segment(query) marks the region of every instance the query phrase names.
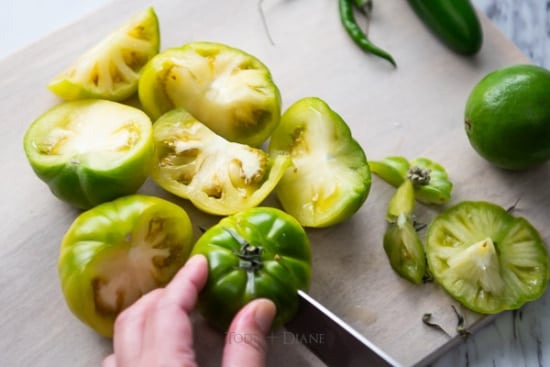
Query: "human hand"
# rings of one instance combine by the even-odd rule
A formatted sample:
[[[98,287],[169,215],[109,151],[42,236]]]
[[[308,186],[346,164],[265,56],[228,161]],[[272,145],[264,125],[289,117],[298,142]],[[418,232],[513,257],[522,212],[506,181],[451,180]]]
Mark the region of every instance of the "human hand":
[[[192,367],[197,365],[194,352],[192,323],[188,316],[195,306],[198,294],[205,285],[208,275],[208,267],[206,258],[199,254],[189,259],[185,265],[165,288],[156,289],[146,294],[119,315],[115,323],[113,344],[114,353],[105,358],[102,367],[149,367],[164,366]],[[233,320],[227,334],[222,363],[223,367],[242,366],[259,367],[264,365],[267,349],[266,337],[276,312],[275,306],[271,300],[257,299],[244,306]],[[238,343],[234,342],[233,335],[247,335]]]

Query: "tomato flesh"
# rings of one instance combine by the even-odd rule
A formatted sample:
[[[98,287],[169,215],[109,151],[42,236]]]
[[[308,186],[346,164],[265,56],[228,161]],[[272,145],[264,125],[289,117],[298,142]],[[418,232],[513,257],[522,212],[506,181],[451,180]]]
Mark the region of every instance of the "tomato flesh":
[[[308,227],[324,227],[339,223],[349,218],[359,209],[366,199],[370,190],[371,176],[366,157],[362,148],[352,136],[350,129],[341,117],[319,98],[307,97],[296,102],[284,112],[280,124],[271,137],[269,151],[274,156],[289,156],[292,160],[294,168],[287,170],[276,190],[277,196],[285,210],[298,219],[301,224]]]
[[[114,321],[117,315],[143,295],[153,289],[166,285],[188,258],[192,246],[193,234],[190,220],[186,212],[179,206],[160,198],[142,195],[130,195],[97,206],[83,213],[77,217],[65,234],[61,245],[58,263],[58,270],[64,296],[71,311],[81,320],[101,335],[112,336]]]
[[[246,145],[228,141],[215,133],[183,109],[179,108],[165,114],[154,124],[154,136],[156,148],[152,177],[159,186],[180,197],[190,200],[197,208],[208,213],[218,215],[229,215],[259,205],[273,190],[291,163],[288,157],[277,157],[273,159],[263,150]]]
[[[49,110],[37,119],[27,130],[24,141],[24,146],[27,157],[34,171],[50,188],[57,197],[77,207],[85,209],[120,196],[136,193],[150,173],[154,149],[152,124],[148,116],[138,109],[114,102],[103,100],[80,100],[62,103]]]
[[[504,209],[494,204],[485,202],[462,202],[448,209],[437,217],[430,225],[426,239],[426,253],[429,267],[433,276],[449,293],[466,307],[478,312],[489,314],[521,307],[525,303],[536,299],[545,292],[550,277],[548,251],[538,232],[526,219],[513,216]]]

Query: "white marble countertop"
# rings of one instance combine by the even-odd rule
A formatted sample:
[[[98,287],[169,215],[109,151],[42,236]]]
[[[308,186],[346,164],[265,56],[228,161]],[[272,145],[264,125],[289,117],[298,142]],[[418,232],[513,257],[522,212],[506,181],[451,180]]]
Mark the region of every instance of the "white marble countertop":
[[[550,367],[550,314],[547,310],[550,303],[550,291],[541,298],[517,311],[502,314],[493,322],[477,332],[464,343],[449,351],[432,365],[436,367],[455,366],[483,367],[487,366],[508,367],[525,366]],[[45,35],[78,20],[82,16],[105,5],[109,0],[84,0],[80,1],[62,0],[17,0],[3,3],[3,10],[0,14],[0,22],[3,26],[3,32],[0,32],[0,59],[5,57],[34,42]],[[536,64],[550,68],[550,0],[473,0],[474,4],[491,19],[500,30],[512,41]]]

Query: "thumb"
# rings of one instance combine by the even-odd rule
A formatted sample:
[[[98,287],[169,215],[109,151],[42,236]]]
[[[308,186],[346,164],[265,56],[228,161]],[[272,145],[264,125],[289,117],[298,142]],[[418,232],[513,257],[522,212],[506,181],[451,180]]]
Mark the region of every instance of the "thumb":
[[[232,321],[226,338],[226,342],[223,355],[223,367],[243,366],[254,367],[260,367],[265,365],[267,350],[267,346],[266,337],[271,328],[271,325],[276,313],[276,308],[274,303],[267,299],[257,299],[252,301],[242,308]]]

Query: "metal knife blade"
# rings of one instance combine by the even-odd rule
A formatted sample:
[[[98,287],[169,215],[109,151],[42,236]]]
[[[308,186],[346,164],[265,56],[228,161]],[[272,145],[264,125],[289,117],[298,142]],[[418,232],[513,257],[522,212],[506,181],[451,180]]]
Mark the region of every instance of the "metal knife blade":
[[[300,301],[300,306],[297,314],[291,321],[286,323],[285,327],[290,333],[294,334],[295,338],[303,344],[322,361],[328,366],[349,367],[361,366],[378,367],[385,367],[389,366],[400,367],[398,363],[333,313],[306,293],[299,289],[298,294]]]

